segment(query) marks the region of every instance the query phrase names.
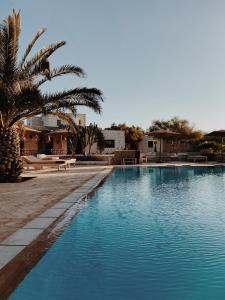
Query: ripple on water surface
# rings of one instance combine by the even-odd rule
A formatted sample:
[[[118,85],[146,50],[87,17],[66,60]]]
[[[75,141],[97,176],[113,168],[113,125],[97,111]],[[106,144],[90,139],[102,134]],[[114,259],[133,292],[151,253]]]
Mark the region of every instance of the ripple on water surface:
[[[225,299],[225,174],[223,169],[217,168],[125,168],[116,170],[90,200],[83,207],[79,214],[47,253],[27,276],[9,299],[38,300],[44,299],[87,300],[115,300],[137,299],[144,300],[178,300]]]

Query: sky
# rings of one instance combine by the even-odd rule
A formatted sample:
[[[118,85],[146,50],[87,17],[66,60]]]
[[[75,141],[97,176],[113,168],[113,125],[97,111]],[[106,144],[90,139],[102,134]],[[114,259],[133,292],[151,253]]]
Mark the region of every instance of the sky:
[[[14,9],[21,10],[22,26],[20,45],[22,51],[38,29],[44,27],[48,29],[44,37],[39,41],[35,50],[54,42],[63,40],[67,42],[66,46],[57,51],[51,61],[51,65],[73,64],[82,67],[88,75],[85,79],[68,76],[52,81],[50,85],[45,86],[43,90],[54,91],[81,86],[96,87],[102,90],[104,94],[103,112],[100,116],[86,108],[78,109],[82,113],[87,113],[87,122],[95,122],[102,127],[110,126],[113,122],[139,126],[146,130],[154,119],[166,119],[176,116],[188,119],[196,128],[206,131],[225,128],[225,0],[219,0],[62,0],[1,0],[0,9],[1,21]]]

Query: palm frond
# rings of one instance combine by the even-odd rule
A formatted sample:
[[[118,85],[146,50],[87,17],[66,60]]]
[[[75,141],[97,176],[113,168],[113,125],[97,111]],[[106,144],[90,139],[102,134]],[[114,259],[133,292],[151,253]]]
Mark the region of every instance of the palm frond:
[[[9,16],[8,17],[1,25],[0,30],[0,67],[1,79],[5,82],[12,82],[16,74],[16,69],[17,55],[19,46],[20,24],[20,14],[13,11],[13,14]]]
[[[85,73],[82,68],[78,67],[79,66],[67,65],[63,65],[63,66],[56,68],[50,71],[49,75],[49,79],[45,77],[37,82],[36,85],[38,87],[44,83],[48,80],[52,80],[53,78],[68,74],[73,74],[79,77],[84,77],[85,75]],[[35,75],[34,71],[32,75]]]
[[[38,114],[42,112],[42,108],[44,105],[42,96],[40,92],[32,87],[32,86],[27,85],[26,87],[25,85],[23,86],[18,87],[18,93],[14,95],[13,104],[15,104],[11,106],[11,109],[8,114],[8,118],[10,125],[11,126],[18,121],[28,116],[32,113]]]
[[[72,108],[78,106],[86,106],[92,109],[97,113],[101,113],[101,104],[100,104],[103,100],[102,93],[99,89],[93,88],[76,88],[71,90],[55,93],[51,95],[45,95],[44,98],[44,102],[47,104],[44,106],[58,105],[60,109],[62,106],[66,104],[70,107]]]
[[[50,77],[50,65],[49,61],[45,58],[44,58],[40,60],[30,69],[29,76],[32,78],[43,76],[45,76],[44,79],[48,80],[52,79]]]
[[[30,69],[31,67],[35,68],[35,64],[36,64],[41,60],[46,59],[51,55],[58,49],[66,44],[66,42],[65,41],[61,41],[56,43],[55,43],[48,46],[42,49],[33,57],[24,64],[23,69],[26,71],[30,71]]]
[[[31,42],[27,47],[23,56],[20,63],[19,64],[19,68],[21,68],[25,62],[32,49],[36,42],[43,34],[46,30],[44,27],[43,29],[42,29],[36,33],[36,34],[33,38]]]
[[[8,37],[11,44],[11,47],[9,47],[9,51],[11,51],[11,54],[15,64],[16,64],[16,60],[19,47],[19,43],[20,27],[20,13],[16,13],[14,9],[13,12],[13,14],[9,16],[5,22],[6,22],[6,24],[8,32]]]

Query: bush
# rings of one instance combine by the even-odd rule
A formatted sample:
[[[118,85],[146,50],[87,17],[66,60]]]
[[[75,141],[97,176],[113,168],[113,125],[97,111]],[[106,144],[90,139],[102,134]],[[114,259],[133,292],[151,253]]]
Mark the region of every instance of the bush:
[[[207,156],[208,160],[211,161],[215,159],[215,150],[214,152],[212,148],[208,148],[210,149],[205,149],[201,151],[200,150],[201,155]]]
[[[207,150],[211,149],[214,152],[218,152],[220,149],[221,148],[219,144],[215,142],[204,142],[200,143],[197,147],[197,148],[199,151],[203,150]]]

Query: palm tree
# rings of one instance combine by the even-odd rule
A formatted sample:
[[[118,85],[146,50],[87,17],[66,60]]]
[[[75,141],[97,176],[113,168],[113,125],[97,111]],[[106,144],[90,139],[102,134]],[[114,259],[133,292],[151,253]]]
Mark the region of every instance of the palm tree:
[[[103,101],[101,91],[95,88],[73,88],[69,90],[52,93],[45,93],[41,91],[41,87],[44,83],[62,75],[71,74],[81,77],[85,75],[83,70],[79,67],[72,65],[65,65],[55,68],[51,68],[49,61],[49,57],[58,49],[65,45],[65,41],[54,43],[42,49],[36,54],[31,56],[31,51],[35,43],[43,34],[47,30],[43,29],[36,33],[31,42],[26,49],[22,57],[18,59],[20,28],[20,13],[17,13],[13,10],[12,14],[7,17],[0,25],[0,181],[9,181],[16,180],[20,175],[22,171],[22,164],[20,156],[19,140],[17,127],[17,123],[24,119],[40,114],[57,114],[62,117],[65,116],[65,110],[76,114],[76,107],[79,105],[89,107],[99,114],[101,111],[101,101]]]

